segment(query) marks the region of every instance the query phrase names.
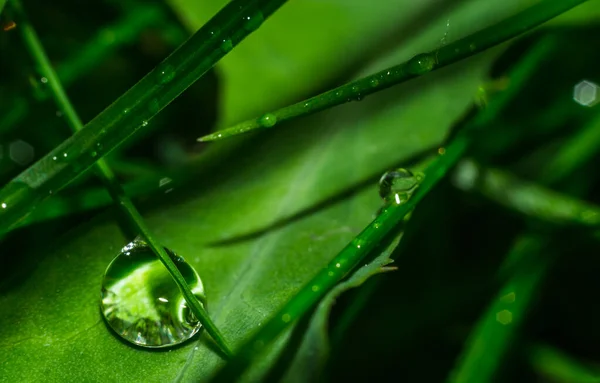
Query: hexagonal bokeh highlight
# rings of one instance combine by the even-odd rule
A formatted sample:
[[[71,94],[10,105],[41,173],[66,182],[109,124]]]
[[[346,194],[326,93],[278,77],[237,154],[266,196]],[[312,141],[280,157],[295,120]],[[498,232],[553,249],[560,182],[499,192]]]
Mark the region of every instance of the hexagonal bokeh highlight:
[[[591,107],[597,104],[600,100],[600,87],[596,84],[588,80],[584,80],[575,85],[574,89],[573,98],[577,103],[584,106]]]
[[[496,316],[496,320],[503,325],[507,325],[511,323],[512,323],[513,317],[512,312],[508,310],[505,309],[498,312],[497,312]]]
[[[35,153],[33,146],[26,142],[22,140],[17,140],[10,143],[8,151],[10,159],[19,165],[23,166],[27,165],[33,161]]]

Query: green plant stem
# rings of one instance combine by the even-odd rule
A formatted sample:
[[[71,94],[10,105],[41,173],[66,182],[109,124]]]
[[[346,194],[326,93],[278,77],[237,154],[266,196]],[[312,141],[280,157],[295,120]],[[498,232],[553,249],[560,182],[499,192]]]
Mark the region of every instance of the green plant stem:
[[[406,62],[341,86],[300,102],[266,114],[261,117],[245,121],[232,127],[201,137],[197,141],[214,141],[256,130],[271,128],[281,122],[304,116],[351,101],[359,100],[371,94],[404,82],[429,72],[449,65],[495,46],[524,33],[587,0],[545,0],[527,10],[490,27],[434,51],[417,55]]]
[[[164,12],[159,5],[149,4],[139,8],[134,12],[128,12],[113,25],[103,28],[71,57],[67,58],[64,63],[57,66],[57,74],[64,86],[71,84],[92,68],[102,63],[105,58],[121,47],[132,43],[136,40],[141,30],[164,21]],[[9,105],[1,109],[5,112],[0,120],[0,133],[7,131],[28,115],[31,107],[27,97],[18,96],[12,98]],[[42,92],[40,102],[48,97],[47,93]]]
[[[505,91],[500,93],[490,102],[488,106],[467,123],[445,149],[445,153],[437,157],[425,170],[425,178],[409,200],[404,204],[388,206],[355,238],[320,272],[304,286],[257,332],[237,351],[235,357],[220,370],[215,377],[215,381],[226,382],[235,381],[249,365],[253,359],[257,357],[266,345],[273,341],[284,329],[317,303],[327,292],[354,270],[376,245],[382,241],[449,171],[464,154],[472,139],[472,133],[493,121],[520,90],[534,71],[541,58],[545,56],[554,45],[554,39],[546,38],[536,45],[515,69],[511,77],[511,86]]]
[[[112,171],[104,159],[100,159],[95,165],[97,174],[104,184],[130,224],[141,236],[165,266],[182,293],[191,310],[226,355],[230,356],[231,352],[225,340],[216,326],[212,321],[203,307],[190,289],[181,273],[171,258],[150,232],[141,215],[132,202],[125,194]],[[82,130],[83,125],[55,72],[35,31],[26,16],[19,1],[13,0],[12,4],[21,22],[20,30],[26,46],[42,73],[48,80],[48,84],[51,90],[51,94],[57,105],[64,114],[71,129],[75,132]]]
[[[59,191],[90,167],[100,158],[113,150],[136,133],[147,128],[149,120],[210,69],[220,59],[248,35],[259,27],[261,23],[281,6],[286,0],[232,0],[204,26],[177,49],[159,65],[91,121],[83,128],[24,171],[0,190],[0,235],[7,232],[51,194]]]

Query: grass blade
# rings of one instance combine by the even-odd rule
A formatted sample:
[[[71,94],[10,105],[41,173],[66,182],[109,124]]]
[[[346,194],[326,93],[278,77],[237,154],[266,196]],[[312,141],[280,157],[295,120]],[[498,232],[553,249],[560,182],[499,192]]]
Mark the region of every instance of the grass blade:
[[[165,266],[173,278],[183,295],[191,310],[226,355],[230,356],[231,352],[225,340],[216,326],[212,321],[203,307],[190,289],[181,273],[164,249],[151,234],[142,217],[131,201],[125,194],[112,171],[104,159],[99,159],[95,165],[98,175],[109,191],[113,199],[118,205],[129,223],[143,238],[155,254]],[[48,84],[51,90],[51,94],[57,105],[64,114],[71,129],[75,132],[82,130],[84,126],[72,105],[60,82],[56,73],[53,68],[35,31],[26,16],[19,1],[14,0],[11,4],[19,17],[21,25],[20,31],[26,47],[38,65],[41,72],[48,80]]]
[[[495,119],[507,104],[518,93],[525,82],[536,69],[537,65],[552,46],[550,39],[545,39],[535,47],[513,72],[511,86],[490,102],[489,106],[469,122],[446,148],[444,154],[437,157],[425,170],[425,178],[413,195],[405,204],[389,206],[349,244],[338,254],[333,259],[325,269],[319,273],[310,281],[293,297],[257,332],[244,344],[233,359],[215,376],[215,380],[224,382],[233,381],[242,374],[252,361],[268,343],[272,342],[286,327],[307,311],[359,264],[377,244],[381,242],[391,231],[446,174],[464,154],[471,141],[471,133],[481,128]]]
[[[201,137],[197,141],[214,141],[256,130],[271,128],[281,122],[307,115],[348,102],[361,99],[368,95],[407,81],[436,69],[441,68],[486,50],[521,34],[587,0],[565,0],[561,1],[545,1],[497,24],[432,52],[420,54],[406,62],[344,85],[303,101],[266,114],[258,118],[245,121],[235,126]]]
[[[149,120],[210,69],[220,59],[248,35],[259,27],[261,23],[281,6],[286,0],[233,0],[218,13],[204,26],[153,70],[85,126],[85,128],[75,134],[23,172],[0,190],[0,234],[6,232],[51,194],[59,191],[90,167],[100,158],[116,148],[135,133],[146,128],[149,124]]]

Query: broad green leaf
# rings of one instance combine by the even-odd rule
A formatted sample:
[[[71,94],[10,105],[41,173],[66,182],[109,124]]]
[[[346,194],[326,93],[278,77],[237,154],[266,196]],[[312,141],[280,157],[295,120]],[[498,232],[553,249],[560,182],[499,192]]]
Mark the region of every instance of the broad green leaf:
[[[368,223],[379,206],[375,183],[381,172],[441,143],[451,125],[468,108],[491,60],[500,52],[495,50],[366,99],[303,119],[240,146],[234,154],[216,159],[217,167],[190,182],[186,189],[176,190],[151,203],[145,211],[149,227],[164,244],[188,260],[199,272],[205,284],[209,312],[235,349]],[[110,213],[70,233],[38,257],[38,267],[19,284],[0,294],[0,304],[8,310],[0,319],[0,363],[5,381],[107,381],[150,382],[206,380],[224,362],[203,339],[163,353],[131,348],[112,335],[100,317],[98,305],[101,276],[110,261],[127,241],[114,223],[115,214]],[[498,20],[524,6],[519,0],[491,4],[484,0],[462,4],[428,22],[428,11],[440,4],[432,2],[420,14],[406,2],[398,2],[392,10],[387,1],[368,7],[352,1],[352,12],[345,10],[346,2],[297,2],[325,7],[338,7],[338,13],[353,16],[352,23],[338,26],[341,31],[361,31],[360,38],[336,45],[323,40],[332,34],[330,24],[347,20],[332,13],[324,14],[324,23],[316,23],[311,9],[295,12],[291,1],[286,19],[276,22],[278,14],[265,24],[265,33],[287,41],[284,36],[303,36],[299,27],[309,25],[319,43],[299,38],[288,46],[299,55],[280,56],[253,54],[254,68],[271,68],[245,74],[244,82],[223,64],[221,72],[225,92],[235,92],[237,98],[222,100],[223,121],[228,122],[287,101],[314,90],[349,70],[349,58],[366,63],[374,53],[366,47],[388,48],[381,41],[398,22],[398,15],[404,15],[410,37],[397,39],[401,46],[362,70],[366,73],[435,47],[445,33],[449,14],[451,21],[448,38],[458,38]],[[306,67],[304,71],[288,73],[285,81],[268,76],[277,62],[280,68]],[[241,52],[236,65],[241,65],[244,50],[259,52],[249,44],[231,53]],[[322,43],[329,49],[303,55]],[[216,246],[214,241],[231,240]],[[250,93],[260,90],[264,97]],[[190,17],[196,11],[187,7]],[[254,236],[238,238],[253,232]]]

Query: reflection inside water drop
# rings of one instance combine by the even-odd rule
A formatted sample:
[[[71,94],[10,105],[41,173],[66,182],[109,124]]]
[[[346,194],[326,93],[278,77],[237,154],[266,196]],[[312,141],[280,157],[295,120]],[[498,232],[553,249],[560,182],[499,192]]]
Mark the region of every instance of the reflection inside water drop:
[[[422,173],[418,173],[414,174],[406,169],[400,168],[385,173],[380,179],[379,184],[379,193],[381,197],[386,205],[393,204],[402,204],[407,202],[419,185],[424,176]]]
[[[137,239],[124,247],[108,266],[102,282],[101,299],[101,311],[108,325],[125,340],[139,346],[154,348],[173,346],[188,340],[198,332],[201,325],[188,307],[179,289],[162,263],[142,240]],[[203,286],[198,274],[185,260],[169,250],[165,249],[182,274],[193,293],[201,302],[205,302]]]

